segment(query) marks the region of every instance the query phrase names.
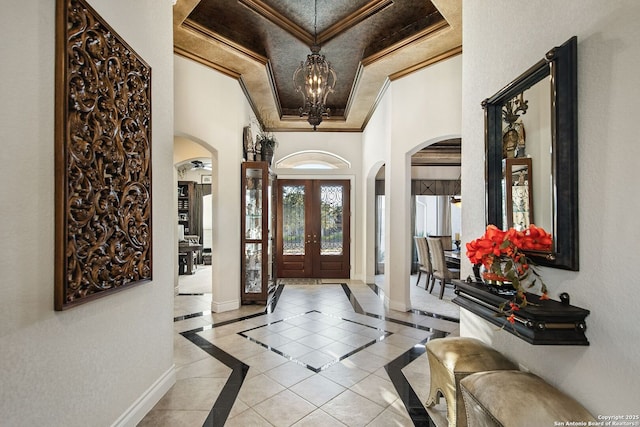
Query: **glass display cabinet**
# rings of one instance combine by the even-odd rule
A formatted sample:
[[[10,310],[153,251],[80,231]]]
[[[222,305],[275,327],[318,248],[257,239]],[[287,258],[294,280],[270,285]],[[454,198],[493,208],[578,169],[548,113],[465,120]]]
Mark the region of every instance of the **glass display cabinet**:
[[[273,206],[273,183],[276,176],[270,172],[268,162],[243,162],[241,170],[242,177],[241,218],[241,232],[242,236],[241,247],[241,298],[242,304],[260,303],[266,304],[269,292],[275,285],[275,277],[273,245],[275,221],[275,210]]]

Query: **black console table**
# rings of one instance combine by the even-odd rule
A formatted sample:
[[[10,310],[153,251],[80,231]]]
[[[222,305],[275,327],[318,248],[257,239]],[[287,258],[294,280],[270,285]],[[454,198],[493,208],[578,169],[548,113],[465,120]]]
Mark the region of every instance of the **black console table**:
[[[590,345],[585,335],[586,327],[585,319],[591,311],[569,305],[568,295],[564,294],[563,302],[548,300],[541,301],[537,295],[526,293],[528,305],[515,312],[516,321],[512,325],[500,312],[499,307],[510,298],[492,293],[484,284],[472,282],[454,281],[456,297],[453,302],[492,323],[501,327],[505,330],[534,345]]]

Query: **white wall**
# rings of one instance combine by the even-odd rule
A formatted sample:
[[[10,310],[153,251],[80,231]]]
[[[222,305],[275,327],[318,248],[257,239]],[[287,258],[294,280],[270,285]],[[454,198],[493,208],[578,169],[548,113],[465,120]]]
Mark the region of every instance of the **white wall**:
[[[0,75],[3,102],[0,106],[0,129],[2,141],[0,179],[3,183],[0,192],[0,269],[2,273],[0,307],[0,424],[14,426],[75,426],[123,424],[134,425],[174,381],[172,336],[173,290],[172,277],[174,236],[161,232],[174,224],[174,214],[161,208],[174,202],[172,175],[173,118],[171,106],[173,102],[172,79],[172,1],[142,0],[92,0],[88,1],[113,28],[152,67],[153,263],[153,281],[61,312],[54,312],[54,73],[55,1],[25,0],[5,3],[0,17],[2,64]]]
[[[217,312],[231,310],[240,307],[240,166],[242,159],[242,127],[249,125],[249,107],[238,82],[196,62],[175,55],[175,78],[174,82],[175,100],[175,135],[194,141],[218,155],[213,157],[212,186],[213,201],[212,284],[212,311]]]
[[[637,166],[640,153],[634,117],[640,93],[637,71],[640,67],[640,27],[637,22],[640,12],[640,4],[636,0],[598,1],[594,0],[530,1],[497,0],[492,2],[467,2],[463,4],[464,38],[463,85],[463,164],[462,191],[464,199],[463,220],[464,239],[469,240],[482,234],[484,227],[484,170],[474,166],[484,155],[482,99],[490,96],[541,58],[550,48],[561,44],[573,35],[578,35],[578,73],[580,260],[580,272],[542,269],[552,297],[563,291],[571,295],[572,304],[591,310],[587,320],[589,347],[565,346],[532,346],[467,312],[462,315],[461,334],[480,336],[495,347],[582,402],[595,415],[638,414],[640,390],[636,372],[640,369],[640,316],[636,301],[640,230],[636,219],[640,204],[633,185],[638,183]]]
[[[410,156],[424,146],[443,140],[461,136],[461,102],[462,56],[456,56],[392,82],[366,129],[363,139],[363,169],[367,175],[377,171],[382,161],[385,165],[385,200],[386,206],[385,227],[386,231],[385,284],[386,303],[393,309],[404,311],[411,309],[409,290],[410,265],[412,256],[411,247],[412,233],[410,225],[410,181],[411,175]],[[366,207],[373,209],[374,203],[372,193],[367,191]]]

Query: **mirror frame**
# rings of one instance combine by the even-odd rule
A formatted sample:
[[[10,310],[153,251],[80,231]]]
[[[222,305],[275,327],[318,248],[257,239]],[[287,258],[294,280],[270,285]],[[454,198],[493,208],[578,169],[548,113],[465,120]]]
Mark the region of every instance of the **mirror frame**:
[[[550,76],[551,88],[551,133],[552,219],[553,229],[548,231],[553,235],[553,249],[549,252],[528,252],[536,264],[575,271],[579,270],[578,182],[578,160],[577,79],[577,37],[574,36],[562,45],[551,50],[541,60],[494,95],[481,103],[485,113],[485,136],[486,222],[503,229],[502,155],[502,107],[506,102],[543,79]]]

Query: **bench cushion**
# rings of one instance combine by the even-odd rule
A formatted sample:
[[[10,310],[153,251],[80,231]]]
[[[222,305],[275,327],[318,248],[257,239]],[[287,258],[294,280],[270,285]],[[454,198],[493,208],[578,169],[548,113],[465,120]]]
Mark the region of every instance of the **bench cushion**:
[[[592,415],[579,403],[575,399],[560,391],[536,375],[521,371],[501,371],[481,372],[470,375],[460,381],[460,385],[465,405],[468,427],[486,427],[490,426],[513,427],[526,427],[553,426],[555,422],[563,422],[572,421],[581,422],[596,421]]]

